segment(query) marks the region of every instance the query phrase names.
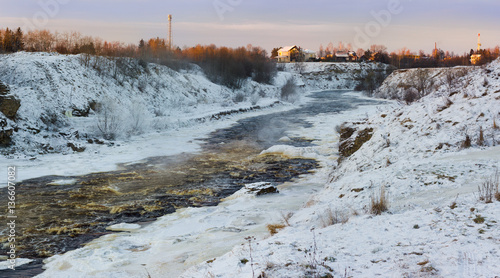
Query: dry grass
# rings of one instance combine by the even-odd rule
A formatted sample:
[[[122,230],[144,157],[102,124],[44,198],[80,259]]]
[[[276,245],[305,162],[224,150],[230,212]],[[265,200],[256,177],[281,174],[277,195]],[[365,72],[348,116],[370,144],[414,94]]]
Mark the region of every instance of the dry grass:
[[[268,223],[267,228],[269,231],[271,235],[271,236],[277,234],[279,231],[280,230],[286,227],[284,224],[269,224]]]
[[[348,222],[349,218],[348,215],[337,210],[334,211],[330,208],[329,207],[321,217],[322,227],[326,227],[340,223],[344,224]]]
[[[479,136],[477,141],[477,145],[480,146],[484,146],[485,144],[484,134],[482,126],[481,125],[479,132]]]
[[[385,191],[385,186],[382,186],[380,192],[379,196],[372,196],[371,201],[370,209],[370,213],[375,215],[379,215],[388,210],[388,202],[387,197]]]
[[[461,149],[463,149],[470,148],[472,144],[470,136],[467,134],[466,133],[466,137],[465,139],[462,143],[461,145]]]

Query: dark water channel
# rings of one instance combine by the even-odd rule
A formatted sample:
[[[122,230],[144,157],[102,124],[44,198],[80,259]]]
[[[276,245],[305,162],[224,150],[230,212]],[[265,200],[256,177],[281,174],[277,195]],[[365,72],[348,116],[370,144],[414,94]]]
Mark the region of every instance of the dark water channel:
[[[312,138],[291,138],[291,141],[279,142],[280,138],[286,135],[286,131],[309,126],[304,118],[324,113],[336,113],[356,108],[361,105],[372,105],[378,102],[374,100],[360,99],[346,95],[344,90],[312,93],[313,100],[298,108],[288,111],[269,114],[243,119],[231,127],[213,132],[203,140],[202,150],[198,153],[163,157],[152,157],[139,162],[119,165],[121,170],[89,174],[82,176],[47,176],[26,180],[18,184],[16,189],[17,201],[16,251],[18,257],[36,259],[33,263],[18,267],[16,271],[6,270],[0,271],[0,277],[30,277],[42,272],[42,259],[78,248],[93,239],[108,233],[106,229],[109,225],[125,222],[132,223],[152,221],[158,217],[174,212],[178,208],[217,205],[221,199],[234,193],[246,184],[264,181],[279,184],[312,171],[320,166],[315,160],[291,158],[276,154],[258,155],[261,151],[277,144],[287,144],[297,146],[307,146],[312,144]],[[3,189],[0,194],[0,206],[6,208],[7,192]],[[69,185],[57,185],[54,181],[63,179],[75,181]],[[4,228],[0,239],[4,245],[7,241],[7,232]]]

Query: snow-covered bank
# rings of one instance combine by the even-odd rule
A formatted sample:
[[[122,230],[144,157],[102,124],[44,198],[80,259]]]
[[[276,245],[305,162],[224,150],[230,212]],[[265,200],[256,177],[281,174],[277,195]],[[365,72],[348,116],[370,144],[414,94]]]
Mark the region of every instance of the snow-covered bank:
[[[195,119],[226,111],[260,105],[267,105],[277,100],[280,87],[291,74],[283,72],[279,73],[273,85],[265,85],[248,80],[240,90],[233,90],[210,82],[196,65],[189,71],[177,72],[165,66],[150,64],[144,65],[135,60],[128,59],[118,60],[99,58],[99,66],[85,66],[80,55],[63,55],[48,53],[20,53],[0,55],[0,81],[8,87],[8,96],[13,97],[21,103],[15,116],[8,117],[0,113],[3,130],[13,130],[12,147],[4,148],[3,153],[22,153],[34,156],[40,153],[69,153],[73,151],[67,143],[87,147],[89,140],[102,139],[103,133],[97,128],[99,121],[94,110],[109,108],[113,123],[117,125],[116,130],[112,130],[118,139],[125,139],[133,135],[159,130],[168,130],[189,124]]]
[[[294,73],[299,85],[303,85],[309,90],[321,90],[354,89],[363,75],[370,71],[380,71],[388,74],[390,66],[380,63],[359,63],[345,62],[341,63],[333,62],[309,62],[307,63],[295,63],[279,64],[278,67],[282,67],[286,72]]]
[[[453,83],[453,90],[440,78],[430,87],[428,95],[408,106],[401,104],[396,108],[350,120],[350,126],[358,129],[373,128],[373,135],[357,152],[345,159],[331,174],[324,188],[314,195],[287,221],[290,225],[273,236],[238,246],[223,256],[191,268],[181,277],[258,277],[303,277],[319,275],[325,277],[339,276],[344,277],[498,277],[500,268],[497,263],[500,259],[500,199],[485,204],[478,189],[490,180],[498,185],[498,170],[500,166],[500,131],[498,127],[500,115],[500,60],[486,67],[468,70]],[[381,193],[381,188],[385,188],[390,210],[377,217],[369,213],[371,200]],[[403,88],[406,81],[405,71],[398,76],[396,72],[388,82]]]

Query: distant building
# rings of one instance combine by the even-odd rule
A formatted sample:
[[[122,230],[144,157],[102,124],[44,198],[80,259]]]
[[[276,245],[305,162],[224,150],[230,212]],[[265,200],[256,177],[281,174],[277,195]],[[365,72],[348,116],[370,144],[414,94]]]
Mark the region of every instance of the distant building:
[[[304,61],[310,61],[315,60],[317,59],[317,55],[315,51],[307,49],[306,49],[304,50],[303,51]]]
[[[358,59],[357,54],[353,51],[339,51],[335,53],[335,61],[340,62],[344,62],[357,61]]]
[[[475,65],[479,63],[482,57],[482,55],[480,54],[472,54],[470,60],[471,64]]]
[[[300,48],[295,45],[291,46],[285,46],[278,50],[278,55],[276,58],[278,62],[282,62],[285,63],[289,62],[296,61],[298,57],[297,57],[300,51],[299,49]]]
[[[285,46],[278,50],[278,56],[274,58],[279,62],[283,63],[294,62],[299,62],[310,61],[316,59],[316,52],[311,50],[305,49],[303,49],[295,45],[291,46]]]

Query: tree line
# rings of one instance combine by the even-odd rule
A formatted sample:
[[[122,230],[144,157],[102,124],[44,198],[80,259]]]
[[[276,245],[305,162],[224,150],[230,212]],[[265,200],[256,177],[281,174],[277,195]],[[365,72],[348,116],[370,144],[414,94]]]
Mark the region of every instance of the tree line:
[[[88,56],[125,57],[140,59],[139,63],[144,66],[148,63],[156,63],[168,66],[176,70],[189,67],[190,63],[199,65],[211,81],[232,88],[240,88],[246,79],[250,78],[259,83],[270,83],[276,73],[276,66],[273,60],[268,57],[266,51],[262,48],[249,45],[245,47],[234,48],[198,45],[194,47],[186,47],[182,49],[177,47],[170,49],[165,39],[159,38],[152,38],[148,40],[141,39],[137,45],[118,42],[110,42],[90,36],[84,36],[77,32],[53,33],[47,30],[33,30],[25,33],[19,28],[15,31],[7,29],[0,29],[0,53],[11,53],[20,51],[39,52],[56,52],[62,54],[84,54]],[[82,61],[89,61],[89,59],[82,59]]]
[[[374,44],[367,49],[358,48],[357,51],[353,49],[350,43],[339,42],[337,46],[330,42],[325,49],[321,44],[317,53],[319,60],[324,61],[331,61],[333,56],[340,51],[354,51],[359,61],[375,61],[391,65],[397,68],[421,68],[444,67],[462,66],[471,65],[471,56],[474,54],[481,54],[481,58],[476,65],[480,65],[488,63],[500,57],[500,46],[486,49],[481,49],[478,51],[471,50],[460,54],[440,49],[435,49],[429,54],[421,50],[417,52],[404,47],[396,51],[389,52],[386,46]],[[273,50],[273,55],[277,55],[277,48]]]

